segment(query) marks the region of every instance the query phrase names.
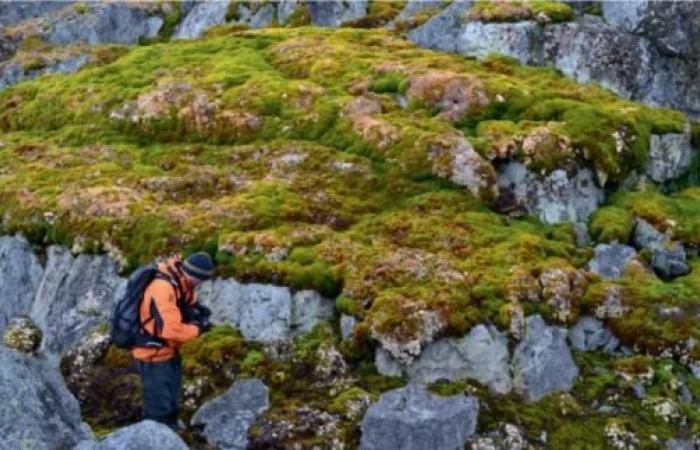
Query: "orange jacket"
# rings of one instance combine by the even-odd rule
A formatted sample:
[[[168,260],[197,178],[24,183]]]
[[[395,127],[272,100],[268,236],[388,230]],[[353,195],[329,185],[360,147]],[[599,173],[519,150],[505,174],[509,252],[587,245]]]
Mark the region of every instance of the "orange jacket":
[[[199,327],[183,322],[182,313],[177,303],[178,296],[175,288],[168,279],[154,279],[144,291],[144,298],[141,304],[140,315],[141,323],[147,322],[145,328],[147,332],[164,340],[166,345],[160,348],[154,348],[136,347],[131,350],[132,356],[138,360],[150,362],[160,362],[168,360],[175,356],[177,348],[199,335]],[[165,263],[159,264],[159,270],[164,273],[171,273],[176,275],[183,290],[184,300],[190,305],[195,305],[196,299],[193,290],[181,272],[175,267],[179,259],[171,258]],[[151,320],[147,320],[152,317],[151,308],[152,303],[155,307],[156,316]]]

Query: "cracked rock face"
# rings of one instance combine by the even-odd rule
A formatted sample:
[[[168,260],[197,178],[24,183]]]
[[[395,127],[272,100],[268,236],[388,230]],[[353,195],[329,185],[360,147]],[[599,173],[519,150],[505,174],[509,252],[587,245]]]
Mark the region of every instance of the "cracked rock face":
[[[646,167],[646,174],[655,181],[660,183],[674,179],[680,176],[689,168],[692,161],[693,151],[691,143],[690,125],[688,123],[682,133],[673,133],[661,135],[651,135],[649,154],[649,158]]]
[[[535,215],[545,222],[552,224],[567,222],[577,223],[586,221],[602,202],[604,197],[603,191],[595,183],[592,172],[586,168],[581,169],[571,178],[564,170],[558,169],[543,177],[531,172],[522,164],[518,162],[511,162],[498,167],[498,184],[501,197],[498,202],[502,207],[511,210],[520,209],[529,214]]]
[[[590,351],[601,350],[610,354],[617,354],[621,353],[620,342],[604,324],[598,320],[592,317],[583,317],[568,331],[568,337],[573,348],[582,351]]]
[[[29,448],[39,450],[52,450],[58,448],[72,448],[81,441],[92,439],[92,435],[87,426],[81,422],[79,405],[75,398],[71,395],[59,373],[44,360],[21,354],[15,351],[0,346],[0,432],[3,448],[14,449]]]
[[[566,330],[559,327],[546,325],[543,319],[537,314],[526,319],[526,332],[525,336],[515,349],[513,357],[513,382],[515,391],[522,395],[526,401],[537,401],[548,393],[560,391],[567,391],[572,388],[574,380],[578,376],[579,370],[572,358],[571,353],[566,343]]]
[[[248,445],[248,429],[258,416],[269,408],[269,392],[266,385],[258,379],[239,380],[223,395],[207,402],[196,412],[191,421],[192,426],[205,436],[208,443],[219,448],[231,450],[245,450]]]
[[[226,14],[229,6],[229,1],[208,1],[206,2],[198,2],[190,10],[179,25],[173,35],[173,39],[191,39],[199,37],[210,27],[225,23]]]
[[[464,27],[457,40],[456,51],[462,54],[476,56],[480,58],[493,53],[495,48],[500,53],[515,58],[523,64],[542,64],[541,55],[536,48],[542,28],[536,22],[528,21],[509,23],[486,23],[478,21],[469,21]]]
[[[14,317],[28,313],[30,309],[44,271],[30,245],[24,238],[18,237],[2,236],[0,240],[0,333],[4,330],[9,321]]]
[[[615,279],[619,278],[623,275],[625,268],[636,256],[636,252],[634,248],[626,245],[615,242],[611,244],[600,244],[595,247],[595,254],[588,264],[588,270],[599,275],[604,279]]]
[[[652,256],[651,261],[652,267],[659,277],[668,280],[681,276],[687,275],[692,270],[686,261],[686,254],[685,249],[682,243],[673,241],[667,236],[657,230],[649,223],[642,219],[638,218],[635,223],[634,231],[632,239],[634,246],[638,249],[646,249],[650,251]]]
[[[476,398],[459,395],[441,398],[428,392],[425,388],[416,384],[410,384],[405,387],[383,393],[378,401],[369,407],[362,421],[362,434],[360,446],[361,450],[421,450],[462,449],[471,435],[475,432],[479,410],[479,403]]]
[[[338,27],[344,22],[355,20],[364,17],[367,12],[368,2],[364,0],[357,0],[359,1],[343,2],[315,1],[310,1],[308,5],[310,10],[312,23],[317,26]]]

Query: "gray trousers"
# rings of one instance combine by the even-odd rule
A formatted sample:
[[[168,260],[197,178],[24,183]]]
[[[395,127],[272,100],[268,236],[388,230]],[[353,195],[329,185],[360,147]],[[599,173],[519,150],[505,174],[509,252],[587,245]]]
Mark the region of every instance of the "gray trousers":
[[[163,423],[174,429],[178,428],[178,419],[182,382],[182,368],[180,355],[176,354],[175,358],[162,362],[147,362],[136,360],[136,366],[142,381],[143,419],[149,419]]]

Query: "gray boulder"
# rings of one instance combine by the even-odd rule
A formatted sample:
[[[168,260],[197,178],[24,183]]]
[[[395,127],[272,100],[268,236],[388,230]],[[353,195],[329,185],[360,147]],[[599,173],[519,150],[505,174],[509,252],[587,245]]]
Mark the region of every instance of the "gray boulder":
[[[340,321],[340,325],[341,337],[345,340],[353,338],[355,328],[358,322],[356,318],[350,315],[342,314]]]
[[[181,438],[167,426],[150,420],[145,420],[138,423],[118,430],[108,435],[98,443],[80,443],[84,447],[79,447],[73,450],[135,450],[150,449],[185,450],[189,448]]]
[[[422,352],[419,358],[407,368],[407,374],[411,380],[428,383],[441,379],[453,380],[468,379],[474,379],[488,386],[492,392],[500,394],[507,394],[512,388],[509,359],[508,338],[493,327],[481,324],[472,328],[469,333],[462,338],[444,338],[429,344]]]
[[[208,28],[224,23],[230,2],[226,1],[214,0],[216,1],[198,2],[192,7],[178,26],[173,35],[173,39],[191,39],[200,37]]]
[[[407,38],[418,46],[438,50],[453,52],[457,52],[459,37],[462,32],[463,26],[461,17],[464,12],[471,7],[472,1],[456,1],[451,3],[448,7],[422,25],[412,30],[407,34]]]
[[[600,350],[610,354],[620,354],[620,342],[602,322],[592,317],[584,316],[568,331],[568,337],[572,347],[577,350],[584,351],[589,351]]]
[[[93,439],[88,426],[82,423],[78,403],[68,390],[59,373],[44,360],[31,357],[0,346],[0,434],[2,441],[2,448],[12,449],[53,450],[60,448],[72,448],[81,441]]]
[[[50,246],[47,250],[47,258],[45,274],[37,291],[30,315],[44,332],[43,350],[56,360],[62,352],[78,345],[95,327],[108,321],[115,299],[125,288],[125,281],[118,276],[116,262],[107,256],[95,256],[84,254],[74,257],[67,248],[59,246]]]
[[[425,388],[416,384],[410,384],[405,387],[383,393],[378,401],[369,407],[362,421],[360,449],[365,450],[452,450],[463,449],[469,437],[475,432],[479,410],[479,403],[476,398],[459,395],[445,398],[441,398],[428,392]]]
[[[311,20],[314,25],[328,27],[338,27],[345,22],[356,20],[365,16],[367,12],[368,0],[359,0],[347,2],[343,1],[335,1],[313,0],[308,3],[311,16]]]
[[[633,238],[633,244],[638,249],[648,249],[651,253],[651,264],[656,273],[663,279],[671,279],[686,275],[692,270],[686,261],[686,253],[682,243],[671,241],[669,237],[660,232],[645,220],[638,218],[635,223]]]
[[[5,327],[12,318],[29,313],[36,292],[38,288],[44,271],[29,244],[23,237],[2,236],[0,240],[0,334],[4,331]]]
[[[681,175],[689,168],[692,161],[693,151],[691,143],[690,125],[687,124],[683,133],[675,133],[660,135],[651,135],[649,151],[649,157],[646,167],[646,174],[655,181],[660,183],[677,178]]]
[[[140,38],[150,38],[155,37],[163,24],[163,19],[157,15],[151,15],[144,7],[126,2],[118,2],[102,3],[85,3],[85,11],[74,8],[65,8],[58,14],[47,17],[46,27],[48,31],[44,32],[44,37],[50,44],[63,45],[82,43],[93,45],[110,43],[132,45],[138,43]]]
[[[604,193],[595,183],[592,172],[586,168],[582,168],[571,178],[566,171],[559,169],[555,170],[543,177],[528,170],[521,162],[511,162],[500,166],[498,170],[498,184],[501,197],[498,202],[507,202],[509,208],[520,208],[529,214],[535,215],[545,222],[552,224],[567,222],[585,222],[603,201]]]
[[[71,56],[65,59],[60,59],[47,64],[47,66],[37,70],[25,70],[22,65],[11,61],[0,65],[0,91],[19,82],[46,74],[56,73],[67,74],[76,72],[91,60],[87,55],[81,54],[82,55]]]
[[[314,325],[323,320],[328,320],[333,314],[333,302],[322,297],[314,291],[301,291],[293,295],[289,289],[285,287],[261,284],[242,284],[232,279],[217,279],[204,283],[201,287],[198,294],[200,301],[212,308],[212,320],[216,323],[227,323],[240,329],[246,339],[266,342],[287,338],[311,329]]]
[[[615,242],[608,244],[600,244],[595,247],[594,252],[594,257],[588,262],[587,269],[591,272],[598,274],[604,279],[616,279],[621,277],[627,264],[631,262],[636,256],[636,252],[633,247]]]
[[[524,338],[516,347],[513,358],[513,382],[515,391],[522,395],[526,401],[535,401],[552,392],[567,391],[571,389],[579,371],[566,344],[566,329],[547,325],[539,314],[526,318],[526,333]]]
[[[493,53],[503,54],[517,59],[523,64],[542,64],[541,55],[537,48],[541,39],[542,27],[532,21],[526,21],[511,23],[486,23],[478,21],[468,21],[458,37],[456,51],[462,54],[483,57]]]
[[[248,429],[258,416],[269,408],[269,398],[268,389],[263,382],[257,379],[239,380],[223,395],[207,402],[196,412],[191,421],[191,425],[206,437],[208,443],[221,450],[243,450],[247,448],[248,442]]]

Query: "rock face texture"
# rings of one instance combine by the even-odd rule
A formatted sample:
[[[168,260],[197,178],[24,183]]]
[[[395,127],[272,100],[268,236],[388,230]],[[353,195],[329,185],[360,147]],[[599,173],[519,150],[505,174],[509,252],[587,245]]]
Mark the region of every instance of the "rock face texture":
[[[192,426],[199,430],[201,434],[205,436],[209,444],[223,450],[245,450],[248,445],[248,429],[258,416],[269,408],[268,388],[259,379],[239,380],[223,395],[207,402],[196,412],[191,421]]]
[[[369,407],[362,421],[362,434],[360,448],[366,450],[455,450],[464,448],[466,442],[476,429],[479,407],[478,400],[472,397],[458,395],[446,398],[440,398],[428,392],[425,388],[415,384],[410,384],[406,387],[383,393],[378,402]]]
[[[210,1],[206,2],[198,2],[191,8],[177,28],[173,36],[174,39],[190,39],[199,37],[210,27],[224,23],[229,4],[229,1]]]
[[[603,323],[596,319],[591,317],[583,317],[568,331],[568,337],[572,347],[577,350],[586,351],[600,350],[612,354],[616,354],[620,353],[620,341],[614,336],[610,330],[605,327]]]
[[[471,6],[471,1],[454,3],[424,24],[408,33],[408,38],[420,46],[481,57],[491,53],[500,53],[516,58],[522,63],[538,65],[554,65],[566,75],[582,82],[597,82],[623,96],[651,104],[676,108],[695,116],[700,116],[700,74],[694,69],[700,59],[700,3],[676,1],[663,2],[639,1],[602,2],[602,17],[580,14],[571,22],[541,25],[531,21],[495,23],[484,23],[461,20],[460,15]]]
[[[96,443],[92,442],[83,442],[74,450],[137,450],[149,448],[158,448],[172,450],[186,450],[189,448],[185,443],[178,435],[165,425],[150,420],[146,420],[136,424],[120,429],[108,435],[102,440]]]
[[[367,10],[368,2],[364,0],[358,0],[360,1],[344,2],[310,1],[309,4],[311,19],[313,24],[319,26],[338,27],[344,22],[355,20],[365,16]]]
[[[319,321],[329,319],[333,314],[333,302],[323,298],[317,293],[312,291],[300,291],[293,295],[288,288],[261,284],[242,284],[230,279],[220,279],[203,284],[199,292],[200,301],[209,305],[212,310],[212,320],[217,323],[228,323],[239,328],[246,339],[264,341],[282,339],[309,330]]]
[[[87,55],[78,55],[58,60],[40,69],[34,70],[27,70],[20,64],[12,62],[8,62],[0,66],[0,90],[1,90],[25,80],[37,77],[45,74],[56,73],[68,74],[75,72],[88,63],[90,59]]]
[[[482,324],[472,328],[468,334],[461,338],[444,338],[429,344],[415,361],[407,367],[402,367],[396,362],[391,360],[389,355],[380,351],[378,355],[378,368],[380,372],[389,375],[397,375],[404,370],[412,381],[428,383],[441,379],[455,380],[468,379],[474,379],[488,386],[492,392],[502,394],[508,393],[512,388],[510,373],[510,357],[508,349],[508,340],[505,334],[501,333],[492,326],[487,326]]]
[[[526,401],[537,401],[545,395],[552,392],[570,390],[579,372],[566,343],[566,330],[555,326],[548,326],[539,315],[526,318],[526,331],[524,339],[519,343],[514,352],[513,359],[513,382],[515,391],[521,394]]]
[[[680,242],[673,241],[650,224],[642,219],[637,219],[635,225],[632,239],[635,247],[640,250],[645,249],[649,250],[652,256],[651,260],[651,264],[656,273],[662,278],[667,280],[688,274],[691,270],[686,261],[686,253],[683,244]]]
[[[124,280],[118,276],[116,263],[107,256],[94,256],[82,254],[75,258],[66,247],[52,246],[47,249],[47,258],[45,274],[38,288],[30,315],[44,332],[45,336],[43,347],[48,353],[56,355],[79,344],[95,326],[107,322],[116,298],[124,291]]]
[[[20,237],[2,236],[0,240],[0,330],[1,333],[13,317],[28,313],[43,274],[43,269],[27,241]]]
[[[646,167],[646,172],[649,177],[655,181],[660,183],[677,178],[685,172],[690,166],[694,152],[691,143],[690,125],[687,125],[683,133],[674,133],[662,135],[652,135],[650,143],[649,158]]]
[[[43,360],[31,357],[0,346],[0,434],[3,448],[14,449],[27,448],[52,450],[58,448],[72,448],[81,441],[93,439],[89,428],[81,422],[79,404],[67,389],[64,382],[56,370]]]
[[[571,178],[565,170],[557,169],[543,177],[531,172],[522,164],[518,162],[510,162],[498,167],[498,184],[501,197],[500,202],[504,203],[510,209],[520,208],[525,212],[539,217],[543,221],[552,224],[566,222],[585,222],[588,218],[602,202],[604,197],[603,191],[596,185],[591,170],[584,168]]]
[[[611,244],[600,244],[595,247],[595,254],[588,264],[588,270],[599,275],[605,279],[615,279],[621,277],[627,264],[631,262],[636,257],[636,252],[634,248],[626,245],[615,242]]]

